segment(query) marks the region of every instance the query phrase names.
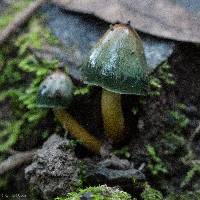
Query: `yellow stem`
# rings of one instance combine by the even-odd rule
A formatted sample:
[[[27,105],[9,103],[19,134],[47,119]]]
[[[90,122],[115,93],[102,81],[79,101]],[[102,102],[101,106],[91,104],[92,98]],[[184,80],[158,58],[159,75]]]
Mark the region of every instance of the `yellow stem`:
[[[121,103],[121,95],[119,94],[113,93],[103,89],[102,92],[101,104],[102,114],[104,125],[104,129],[106,134],[108,138],[112,140],[113,143],[117,143],[124,139],[124,118]]]
[[[100,149],[102,145],[102,144],[97,138],[92,135],[79,124],[72,116],[63,109],[54,109],[55,116],[57,117],[64,128],[69,131],[72,136],[78,140],[82,141],[85,146],[90,150],[95,153],[99,154],[100,153]]]

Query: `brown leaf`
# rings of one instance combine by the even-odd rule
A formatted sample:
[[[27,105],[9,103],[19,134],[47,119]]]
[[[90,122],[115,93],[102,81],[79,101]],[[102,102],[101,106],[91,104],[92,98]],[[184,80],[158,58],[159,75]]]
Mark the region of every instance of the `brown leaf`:
[[[199,15],[196,15],[177,4],[173,3],[169,0],[53,0],[53,2],[65,7],[68,11],[69,10],[85,13],[92,14],[111,23],[121,22],[122,23],[127,23],[130,19],[131,23],[131,26],[139,30],[159,37],[168,38],[181,41],[186,41],[191,42],[200,43],[200,24]]]

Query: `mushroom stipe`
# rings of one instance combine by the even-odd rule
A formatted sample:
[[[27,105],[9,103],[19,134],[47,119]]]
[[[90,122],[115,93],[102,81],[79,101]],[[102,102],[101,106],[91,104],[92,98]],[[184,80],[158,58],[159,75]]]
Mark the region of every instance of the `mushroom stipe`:
[[[108,91],[104,89],[102,89],[101,107],[103,120],[104,120],[104,129],[108,131],[106,133],[107,135],[111,141],[115,141],[117,143],[121,141],[124,136],[124,127],[125,129],[124,118],[121,103],[121,95],[119,94],[113,93]],[[109,103],[112,102],[112,104]]]
[[[64,128],[70,132],[73,137],[77,139],[82,142],[84,146],[94,153],[99,154],[100,154],[101,147],[102,145],[100,141],[95,137],[89,133],[88,132],[88,131],[81,126],[80,125],[72,116],[63,109],[54,109],[55,116],[56,116]]]

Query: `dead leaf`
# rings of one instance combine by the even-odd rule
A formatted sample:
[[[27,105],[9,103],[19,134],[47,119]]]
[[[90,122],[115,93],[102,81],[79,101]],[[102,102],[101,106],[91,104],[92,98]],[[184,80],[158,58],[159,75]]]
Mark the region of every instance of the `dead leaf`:
[[[141,31],[157,36],[176,40],[181,41],[200,43],[200,24],[199,15],[200,14],[196,15],[180,5],[173,2],[169,0],[124,0],[53,0],[53,2],[62,6],[69,10],[85,13],[92,14],[111,23],[121,22],[122,23],[127,23],[130,19],[131,23],[131,26]]]

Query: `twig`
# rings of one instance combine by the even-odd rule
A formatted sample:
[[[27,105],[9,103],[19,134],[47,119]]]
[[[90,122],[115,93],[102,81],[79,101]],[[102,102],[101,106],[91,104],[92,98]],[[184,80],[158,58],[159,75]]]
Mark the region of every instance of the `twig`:
[[[37,150],[34,150],[30,151],[17,153],[13,155],[12,155],[7,159],[4,161],[0,163],[0,175],[1,175],[20,166],[23,164],[28,163],[31,161],[32,161],[34,155],[36,151]]]
[[[146,164],[144,163],[142,163],[138,169],[140,171],[141,171],[145,168]]]
[[[196,136],[200,131],[200,122],[199,122],[197,127],[196,127],[194,131],[191,135],[189,139],[190,142],[194,142],[193,141]]]
[[[0,33],[0,45],[1,45],[6,42],[11,35],[16,32],[18,28],[22,26],[23,24],[27,22],[30,17],[36,12],[39,7],[47,1],[48,0],[37,0],[29,5],[24,11],[17,16],[16,15],[16,19],[12,22],[1,32]]]
[[[200,120],[197,126],[190,136],[188,140],[188,142],[186,146],[188,153],[183,159],[183,162],[188,165],[192,165],[190,164],[196,162],[196,156],[192,149],[192,145],[195,138],[200,131]],[[198,162],[200,162],[199,159]],[[189,161],[188,159],[189,157]]]

